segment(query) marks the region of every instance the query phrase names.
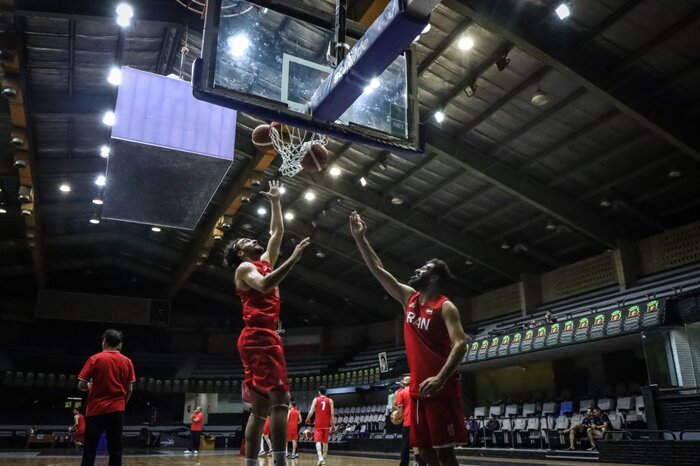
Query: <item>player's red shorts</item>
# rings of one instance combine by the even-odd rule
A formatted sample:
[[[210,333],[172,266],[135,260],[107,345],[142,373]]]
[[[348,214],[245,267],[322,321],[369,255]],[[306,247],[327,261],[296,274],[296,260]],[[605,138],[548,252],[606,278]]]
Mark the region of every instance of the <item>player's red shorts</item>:
[[[73,438],[74,442],[84,442],[85,436],[85,432],[83,431],[81,432],[79,431],[74,433]]]
[[[298,440],[299,431],[298,433],[298,427],[293,428],[293,429],[288,427],[288,441]]]
[[[264,423],[263,435],[268,436],[270,436],[270,420],[269,416],[266,420],[265,425]]]
[[[327,443],[329,442],[329,439],[330,427],[323,427],[323,428],[314,426],[314,442]]]
[[[467,439],[466,429],[464,425],[464,415],[459,397],[433,398],[420,398],[411,397],[411,418],[410,441],[411,447],[425,448],[430,447],[434,448],[447,447],[465,443]]]
[[[281,339],[275,331],[262,328],[252,328],[246,327],[242,331],[238,341],[238,350],[243,363],[245,379],[244,383],[251,389],[264,396],[271,391],[288,391],[287,371]]]

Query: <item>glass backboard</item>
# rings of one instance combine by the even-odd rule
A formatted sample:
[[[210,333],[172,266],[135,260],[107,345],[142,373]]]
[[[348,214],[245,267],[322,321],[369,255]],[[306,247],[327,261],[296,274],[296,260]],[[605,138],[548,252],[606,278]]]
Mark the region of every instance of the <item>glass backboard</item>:
[[[420,153],[413,87],[415,74],[410,51],[402,53],[369,85],[351,107],[335,122],[324,121],[313,117],[309,108],[312,96],[332,71],[327,53],[334,35],[330,24],[324,22],[324,18],[310,18],[308,11],[304,17],[293,10],[277,11],[251,2],[240,0],[211,0],[208,6],[202,62],[195,66],[195,96],[257,115],[264,119],[279,121],[334,137],[367,144],[400,152]],[[349,37],[350,46],[356,40]]]

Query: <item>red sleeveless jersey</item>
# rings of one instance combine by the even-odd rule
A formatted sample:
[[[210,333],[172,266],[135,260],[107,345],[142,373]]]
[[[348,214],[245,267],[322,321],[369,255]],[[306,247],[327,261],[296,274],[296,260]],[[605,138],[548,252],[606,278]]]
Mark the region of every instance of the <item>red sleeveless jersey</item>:
[[[331,401],[328,397],[321,395],[316,398],[315,419],[315,429],[319,429],[330,428],[331,420]]]
[[[442,314],[442,305],[449,299],[445,296],[440,295],[421,305],[419,301],[420,292],[416,292],[409,297],[405,311],[404,328],[404,337],[407,357],[411,378],[409,393],[414,397],[419,397],[419,386],[425,379],[437,375],[444,365],[452,349],[452,344]],[[459,375],[457,373],[452,376],[441,390],[433,394],[430,398],[445,397],[451,397],[460,395]]]
[[[272,330],[276,330],[278,322],[280,310],[280,301],[279,288],[276,287],[268,293],[262,293],[254,289],[244,290],[235,288],[241,299],[243,310],[243,319],[247,327],[251,327],[264,328]],[[269,262],[260,260],[251,262],[262,276],[265,276],[272,272],[273,268]]]

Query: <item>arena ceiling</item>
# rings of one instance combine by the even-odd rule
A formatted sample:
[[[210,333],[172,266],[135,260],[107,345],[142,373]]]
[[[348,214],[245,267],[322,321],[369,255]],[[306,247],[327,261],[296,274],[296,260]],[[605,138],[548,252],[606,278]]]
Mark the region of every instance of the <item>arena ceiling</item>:
[[[288,324],[368,322],[389,319],[398,311],[373,280],[357,254],[347,226],[348,213],[358,209],[369,223],[369,238],[387,267],[403,280],[428,257],[446,258],[459,280],[450,293],[466,298],[519,280],[523,274],[544,272],[615,248],[620,240],[642,238],[698,219],[700,145],[698,140],[700,83],[700,9],[697,1],[630,0],[594,0],[573,3],[571,16],[562,22],[554,12],[560,1],[508,1],[444,0],[432,16],[431,29],[416,42],[419,82],[421,124],[426,142],[426,155],[418,162],[344,141],[330,141],[333,164],[342,169],[340,178],[303,174],[284,181],[283,208],[296,214],[286,225],[285,252],[292,250],[290,239],[311,236],[313,245],[282,286]],[[238,190],[257,154],[249,135],[261,121],[250,115],[239,115],[235,160],[195,231],[153,231],[147,226],[110,221],[88,222],[100,209],[91,202],[99,193],[93,181],[107,167],[99,148],[109,141],[109,129],[101,123],[103,113],[114,106],[116,91],[106,80],[109,68],[116,63],[160,74],[181,73],[186,80],[201,43],[202,19],[173,0],[133,0],[137,16],[128,30],[116,26],[113,2],[32,0],[1,1],[3,49],[18,47],[34,182],[36,224],[29,238],[17,198],[20,182],[10,142],[13,123],[7,100],[0,100],[0,195],[8,213],[0,215],[0,278],[12,294],[32,293],[39,287],[170,299],[186,307],[196,302],[223,317],[240,308],[232,289],[230,272],[221,267],[222,241],[205,258],[200,255],[209,226]],[[226,239],[247,235],[265,241],[269,219],[258,216],[259,198],[241,208]],[[374,2],[350,0],[351,14],[358,19]],[[331,13],[333,1],[305,0],[308,7]],[[265,173],[267,180],[277,176],[276,162]],[[317,196],[311,203],[302,195],[311,188]],[[474,42],[471,50],[463,50],[466,36]],[[69,194],[58,190],[63,182],[71,185]],[[181,57],[185,42],[190,52]]]

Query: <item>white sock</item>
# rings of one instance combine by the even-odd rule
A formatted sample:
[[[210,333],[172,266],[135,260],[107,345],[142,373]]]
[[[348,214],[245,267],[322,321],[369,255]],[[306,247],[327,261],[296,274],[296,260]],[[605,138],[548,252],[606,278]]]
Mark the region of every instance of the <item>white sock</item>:
[[[319,461],[323,460],[322,448],[322,444],[320,442],[316,442],[316,449],[318,456]]]
[[[281,452],[273,452],[273,465],[276,466],[286,466],[285,452],[283,451]]]
[[[258,460],[256,459],[252,459],[246,458],[245,461],[245,466],[257,466],[258,464]]]

